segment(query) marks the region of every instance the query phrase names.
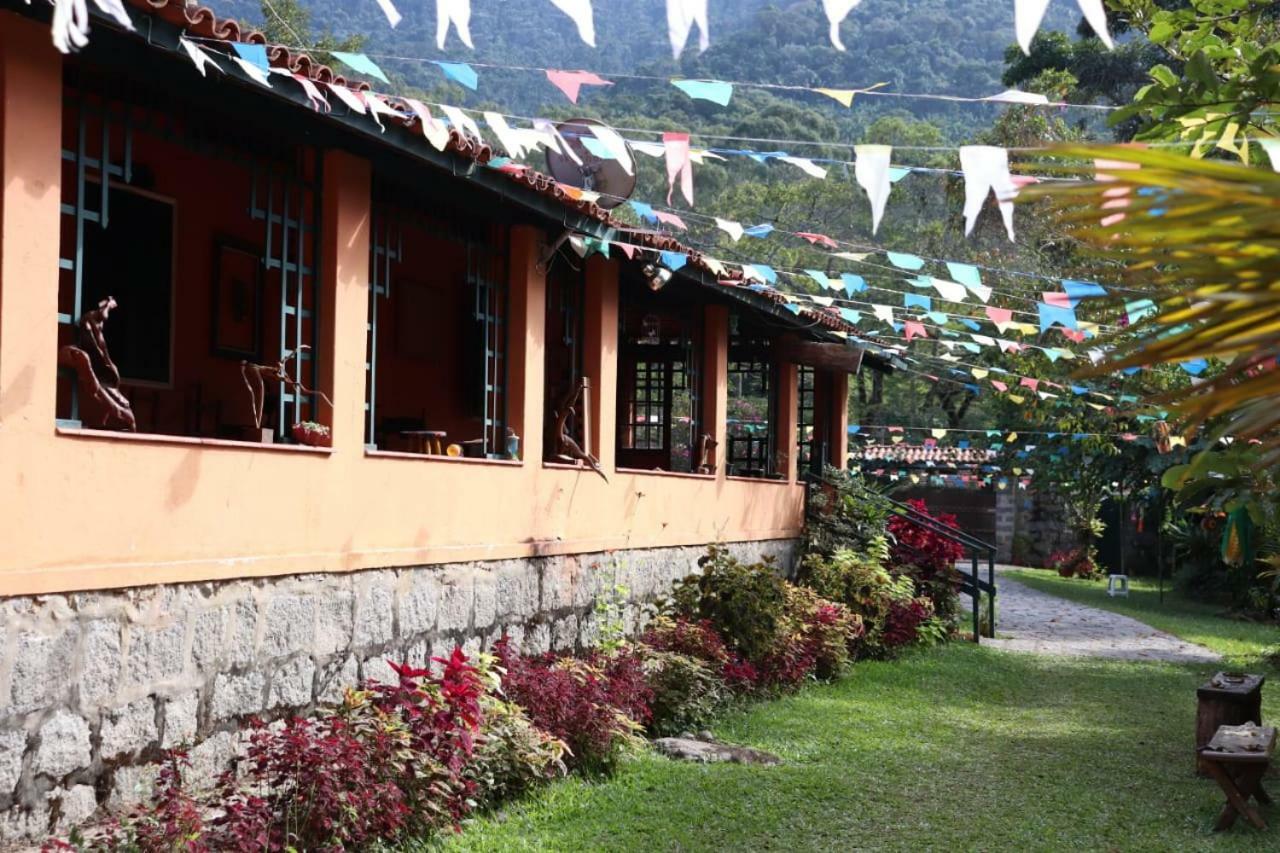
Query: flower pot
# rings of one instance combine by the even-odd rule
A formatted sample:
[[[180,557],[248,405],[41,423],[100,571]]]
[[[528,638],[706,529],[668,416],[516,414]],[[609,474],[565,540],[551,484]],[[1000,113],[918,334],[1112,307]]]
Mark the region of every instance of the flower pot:
[[[307,422],[293,424],[291,431],[292,436],[297,443],[305,446],[316,447],[327,447],[331,446],[332,437],[329,429],[323,425]]]

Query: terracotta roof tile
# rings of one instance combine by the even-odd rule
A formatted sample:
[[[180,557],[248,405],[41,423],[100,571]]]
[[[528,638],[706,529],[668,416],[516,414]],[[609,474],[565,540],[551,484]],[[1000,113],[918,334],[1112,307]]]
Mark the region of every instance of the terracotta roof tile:
[[[851,446],[849,456],[866,461],[878,461],[898,463],[931,463],[935,465],[976,464],[989,464],[995,462],[999,455],[995,450],[976,448],[966,448],[920,445],[903,444]]]

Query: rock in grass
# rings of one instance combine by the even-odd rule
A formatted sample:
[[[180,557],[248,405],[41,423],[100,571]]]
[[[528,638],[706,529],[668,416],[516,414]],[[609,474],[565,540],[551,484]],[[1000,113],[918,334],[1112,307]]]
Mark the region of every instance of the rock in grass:
[[[654,745],[660,752],[672,759],[705,763],[728,762],[733,763],[763,765],[778,765],[782,763],[780,758],[769,753],[750,748],[725,744],[712,738],[700,739],[689,737],[669,737],[655,740]]]

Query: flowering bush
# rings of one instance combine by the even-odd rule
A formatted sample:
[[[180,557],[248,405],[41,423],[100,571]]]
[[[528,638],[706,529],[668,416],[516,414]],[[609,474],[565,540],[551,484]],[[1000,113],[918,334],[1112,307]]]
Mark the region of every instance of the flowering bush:
[[[894,541],[891,553],[893,565],[914,565],[930,575],[947,574],[964,555],[963,547],[952,540],[900,516],[894,515],[888,520],[888,530]],[[946,526],[957,527],[959,522],[954,515],[947,513],[930,513],[924,501],[916,499],[906,502],[914,509]]]
[[[795,625],[795,635],[816,677],[826,679],[833,678],[843,673],[852,661],[851,649],[866,632],[860,617],[852,613],[844,605],[823,599],[811,589],[789,584],[787,592],[789,613]]]
[[[1054,569],[1064,578],[1078,577],[1084,579],[1090,579],[1096,576],[1099,571],[1091,549],[1086,547],[1068,548],[1051,553],[1047,561],[1049,568]]]
[[[476,735],[482,721],[483,674],[457,649],[449,659],[439,659],[444,674],[435,679],[425,670],[397,666],[398,683],[348,691],[341,707],[312,719],[290,719],[272,727],[252,720],[241,770],[226,772],[213,796],[197,800],[184,789],[182,776],[188,762],[182,752],[171,753],[161,771],[152,803],[87,847],[92,850],[187,851],[191,853],[219,850],[336,850],[363,848],[409,836],[421,837],[458,823],[470,808],[476,784],[470,774]]]
[[[598,658],[596,663],[546,655],[535,657],[522,656],[511,648],[508,638],[504,637],[495,647],[499,662],[506,672],[503,684],[507,696],[526,710],[535,725],[567,744],[569,750],[568,765],[589,772],[608,772],[614,768],[618,760],[636,741],[637,734],[648,717],[646,691],[642,671],[630,664],[602,667]],[[636,671],[640,673],[640,685],[633,680]],[[613,704],[615,697],[628,708]],[[630,716],[628,712],[640,714],[641,720]]]
[[[921,626],[933,616],[931,603],[928,598],[921,597],[905,601],[895,601],[890,604],[886,618],[882,641],[886,649],[900,648],[917,642]]]

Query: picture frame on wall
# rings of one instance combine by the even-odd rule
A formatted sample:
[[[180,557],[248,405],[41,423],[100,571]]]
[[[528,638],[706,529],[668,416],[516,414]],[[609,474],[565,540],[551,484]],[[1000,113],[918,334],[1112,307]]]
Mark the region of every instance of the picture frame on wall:
[[[255,247],[229,240],[221,239],[215,242],[213,264],[212,349],[214,356],[237,360],[259,361],[261,355],[262,309],[264,281],[261,254]]]

